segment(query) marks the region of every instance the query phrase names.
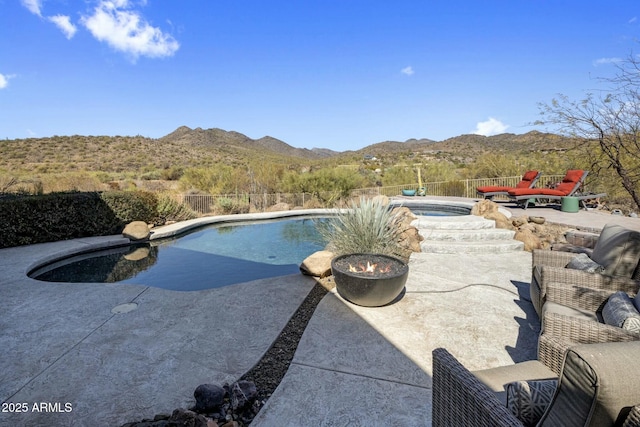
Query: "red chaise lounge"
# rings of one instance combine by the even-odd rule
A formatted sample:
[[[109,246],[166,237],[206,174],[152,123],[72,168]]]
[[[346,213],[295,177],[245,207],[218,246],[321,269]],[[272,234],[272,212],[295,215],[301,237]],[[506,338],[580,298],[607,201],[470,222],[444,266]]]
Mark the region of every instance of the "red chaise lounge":
[[[523,188],[524,189],[533,188],[542,173],[533,169],[525,173],[519,183],[515,187],[505,186],[485,186],[477,187],[477,195],[486,199],[492,199],[495,195],[501,195],[508,196],[508,192],[511,190]]]
[[[528,204],[528,200],[538,198],[554,200],[560,200],[564,197],[575,197],[584,203],[584,200],[598,198],[606,196],[605,193],[596,194],[580,195],[575,194],[579,189],[583,183],[589,171],[579,170],[569,170],[561,182],[554,188],[521,188],[508,191],[508,197],[522,205],[526,209]]]

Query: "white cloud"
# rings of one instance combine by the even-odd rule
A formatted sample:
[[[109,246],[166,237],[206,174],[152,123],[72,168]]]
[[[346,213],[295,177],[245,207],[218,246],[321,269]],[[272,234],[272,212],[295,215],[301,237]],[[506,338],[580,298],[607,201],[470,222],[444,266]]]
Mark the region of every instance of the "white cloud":
[[[42,1],[40,0],[21,0],[22,5],[27,8],[30,12],[36,15],[41,16]]]
[[[407,66],[401,70],[401,73],[409,76],[414,74],[414,71],[412,67],[411,66]]]
[[[622,61],[622,59],[617,57],[612,57],[610,58],[601,58],[594,61],[593,64],[595,66],[618,63]]]
[[[65,35],[67,39],[71,39],[76,33],[77,29],[71,22],[69,16],[61,15],[54,15],[56,16],[51,16],[47,18],[47,19],[55,24]]]
[[[635,17],[631,18],[628,22],[630,24],[635,24],[637,21],[637,17]]]
[[[171,35],[163,33],[159,28],[151,26],[140,14],[130,9],[130,4],[128,0],[101,0],[94,10],[92,15],[83,17],[81,21],[97,40],[105,42],[116,50],[124,52],[136,59],[140,56],[157,57],[171,56],[179,49],[179,44]]]
[[[472,133],[480,135],[489,136],[504,133],[509,126],[494,118],[490,117],[487,121],[477,123],[476,128]]]
[[[0,90],[5,88],[8,87],[10,79],[15,77],[15,75],[6,75],[0,74]]]

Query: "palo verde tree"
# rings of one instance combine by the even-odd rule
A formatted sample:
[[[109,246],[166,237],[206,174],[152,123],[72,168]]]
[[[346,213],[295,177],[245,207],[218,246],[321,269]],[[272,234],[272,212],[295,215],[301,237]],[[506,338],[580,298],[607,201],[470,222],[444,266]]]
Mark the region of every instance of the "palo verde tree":
[[[536,123],[556,126],[558,131],[564,135],[576,138],[581,142],[581,148],[590,162],[592,170],[598,171],[604,168],[613,169],[619,178],[622,186],[631,197],[636,206],[640,209],[640,135],[640,59],[633,55],[616,65],[617,69],[613,77],[599,79],[606,87],[597,94],[590,93],[582,100],[576,101],[562,95],[548,104],[540,104],[542,119]]]

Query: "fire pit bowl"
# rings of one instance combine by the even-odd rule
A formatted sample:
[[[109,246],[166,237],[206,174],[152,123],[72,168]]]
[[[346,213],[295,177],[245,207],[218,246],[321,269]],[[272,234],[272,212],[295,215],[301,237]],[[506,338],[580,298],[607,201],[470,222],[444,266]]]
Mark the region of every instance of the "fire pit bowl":
[[[408,265],[401,260],[390,256],[378,254],[346,254],[334,258],[331,263],[332,270],[337,290],[341,297],[355,304],[370,307],[376,307],[388,304],[398,297],[402,291],[406,282],[408,274]]]

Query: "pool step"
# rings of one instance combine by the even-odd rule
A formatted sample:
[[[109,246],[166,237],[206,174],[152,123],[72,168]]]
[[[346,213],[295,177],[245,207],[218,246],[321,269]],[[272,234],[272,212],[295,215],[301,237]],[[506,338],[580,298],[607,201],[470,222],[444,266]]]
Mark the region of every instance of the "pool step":
[[[436,241],[466,242],[483,241],[512,241],[516,231],[495,228],[477,229],[427,229],[423,228],[418,230],[425,240]]]
[[[453,230],[467,230],[490,229],[495,229],[495,221],[486,219],[482,217],[473,215],[464,215],[462,216],[443,216],[439,217],[435,216],[432,217],[424,216],[412,221],[412,225],[419,229],[430,229]]]
[[[412,222],[424,239],[421,243],[421,250],[425,253],[445,253],[458,254],[487,253],[502,253],[514,251],[523,251],[524,243],[513,239],[515,232],[511,230],[499,229],[495,228],[495,221],[472,215],[467,216],[437,217],[426,217],[418,219]]]
[[[421,249],[423,253],[458,254],[464,254],[479,253],[486,254],[491,253],[495,254],[516,251],[520,251],[524,249],[524,243],[519,241],[513,240],[508,241],[502,240],[500,241],[482,241],[478,242],[468,241],[439,241],[441,242],[425,241],[421,242]]]

